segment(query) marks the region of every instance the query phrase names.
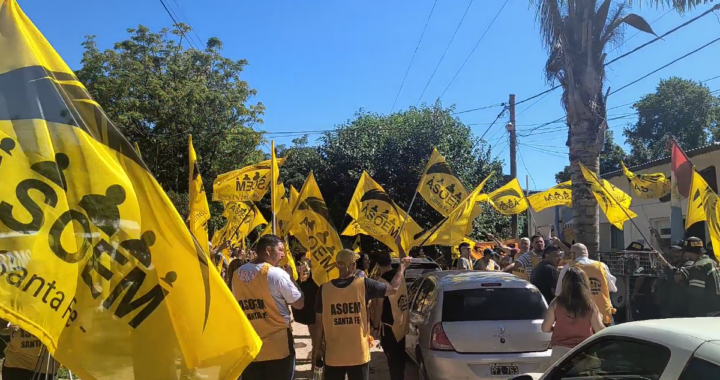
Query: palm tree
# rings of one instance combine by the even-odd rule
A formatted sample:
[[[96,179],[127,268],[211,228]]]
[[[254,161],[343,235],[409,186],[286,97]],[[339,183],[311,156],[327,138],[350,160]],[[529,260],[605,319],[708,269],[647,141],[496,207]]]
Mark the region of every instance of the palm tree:
[[[544,44],[549,54],[545,68],[546,80],[551,83],[558,82],[563,89],[561,101],[567,113],[568,137],[566,143],[570,151],[574,227],[576,240],[586,244],[590,253],[594,255],[597,251],[599,243],[599,214],[596,201],[586,184],[578,164],[582,163],[597,174],[599,167],[599,154],[602,149],[607,128],[606,117],[606,102],[608,94],[604,89],[605,73],[604,67],[607,56],[605,50],[609,45],[621,43],[625,24],[642,31],[654,34],[649,24],[641,17],[635,14],[626,14],[626,10],[632,5],[632,1],[594,0],[531,0],[537,11],[537,18]],[[656,6],[663,5],[672,6],[680,12],[689,10],[700,4],[713,0],[645,0],[647,4]]]

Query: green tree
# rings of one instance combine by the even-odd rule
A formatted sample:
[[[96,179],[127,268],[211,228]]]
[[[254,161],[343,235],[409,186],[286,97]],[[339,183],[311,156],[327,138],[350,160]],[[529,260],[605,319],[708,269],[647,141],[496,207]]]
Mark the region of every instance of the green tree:
[[[688,150],[700,147],[708,143],[712,135],[717,137],[720,118],[720,99],[711,92],[709,88],[701,83],[676,77],[661,80],[655,92],[644,96],[632,106],[639,113],[637,122],[626,127],[623,132],[631,148],[630,155],[632,164],[641,164],[648,161],[659,159],[668,155],[667,142],[667,137],[673,136],[684,150]]]
[[[180,24],[172,29],[163,29],[156,33],[143,26],[128,30],[129,38],[114,44],[113,48],[103,51],[99,50],[94,36],[87,36],[82,45],[85,49],[81,69],[75,72],[90,93],[130,141],[137,142],[147,165],[164,188],[175,193],[188,193],[188,135],[193,134],[193,142],[208,195],[212,192],[212,181],[219,174],[253,163],[262,158],[262,153],[258,148],[264,135],[253,128],[262,123],[261,117],[265,109],[262,103],[249,103],[256,93],[240,76],[248,62],[244,60],[234,60],[222,56],[222,42],[216,38],[210,38],[203,50],[186,47],[187,41],[183,36],[190,31],[190,27]]]
[[[614,142],[613,131],[607,129],[603,149],[600,154],[599,161],[599,173],[603,174],[616,171],[622,169],[621,162],[626,159],[626,154],[621,146]],[[558,183],[564,182],[571,179],[571,168],[568,164],[561,172],[556,173],[555,178]]]
[[[545,67],[546,79],[551,83],[558,82],[563,89],[561,101],[567,112],[569,158],[571,167],[574,227],[577,240],[586,244],[590,253],[594,255],[597,251],[599,243],[599,213],[596,200],[591,194],[580,170],[579,163],[583,164],[592,171],[598,172],[600,166],[599,157],[604,145],[605,132],[607,128],[605,78],[606,48],[613,43],[621,43],[625,23],[640,30],[652,33],[650,26],[643,18],[634,14],[625,14],[626,9],[633,2],[606,0],[602,1],[588,0],[531,0],[537,11],[537,20],[544,45],[549,54]],[[642,3],[655,5],[669,4],[681,12],[712,0],[647,0]]]
[[[438,103],[430,107],[414,108],[389,115],[382,115],[359,110],[353,119],[322,135],[317,146],[309,147],[305,138],[296,140],[291,148],[283,149],[282,155],[287,155],[287,161],[281,169],[281,176],[286,185],[293,184],[299,189],[310,169],[314,172],[338,232],[350,222],[345,213],[361,174],[365,171],[382,186],[399,206],[406,210],[416,190],[422,173],[434,146],[445,157],[457,176],[461,179],[470,191],[492,171],[496,173],[486,186],[487,191],[497,188],[502,180],[502,162],[492,159],[488,146],[471,133],[470,128],[452,116],[453,108],[444,108]],[[479,238],[481,230],[494,233],[499,236],[510,236],[510,220],[488,207],[485,212],[476,220],[474,237]],[[410,214],[422,227],[427,228],[442,220],[442,216],[418,196]]]

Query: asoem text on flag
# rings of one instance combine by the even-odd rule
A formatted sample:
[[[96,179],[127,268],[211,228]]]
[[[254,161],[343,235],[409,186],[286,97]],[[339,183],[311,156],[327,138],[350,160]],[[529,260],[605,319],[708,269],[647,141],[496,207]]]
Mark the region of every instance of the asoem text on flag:
[[[443,216],[447,216],[466,198],[468,193],[462,183],[453,173],[449,165],[446,161],[444,157],[440,155],[435,147],[433,151],[421,178],[417,191],[422,197],[429,204]],[[474,211],[476,218],[480,213],[480,205]]]
[[[246,201],[259,202],[267,192],[270,186],[271,178],[271,160],[266,160],[254,165],[247,166],[240,169],[219,175],[213,183],[213,201],[223,201],[242,202]],[[279,167],[286,161],[284,157],[276,160]]]
[[[712,247],[720,247],[720,199],[699,173],[693,170],[692,175],[691,187],[689,191],[688,210],[688,218],[692,217],[698,221],[705,220],[711,239]],[[715,258],[720,257],[720,250],[714,248]],[[696,210],[699,206],[702,210]]]
[[[191,235],[187,226],[135,150],[103,112],[71,70],[13,0],[0,0],[0,109],[0,174],[0,246],[10,265],[2,267],[3,278],[0,282],[0,316],[40,339],[54,357],[83,380],[173,379],[193,369],[206,379],[236,379],[259,352],[262,343],[219,274],[211,266],[203,249]],[[23,254],[28,260],[19,261],[11,258]],[[232,326],[234,332],[228,335],[227,326]]]
[[[609,222],[622,231],[624,222],[637,216],[633,211],[629,209],[631,202],[631,197],[606,180],[599,178],[596,173],[589,170],[581,163],[579,163],[583,175],[599,205],[600,209],[604,212]]]
[[[356,243],[358,240],[360,234],[364,235],[371,236],[368,232],[363,229],[363,227],[354,220],[351,220],[347,227],[342,231],[341,236],[358,236]],[[391,253],[397,252],[397,245],[393,237],[389,235],[380,235],[374,238],[382,243],[387,246]],[[355,249],[355,244],[352,249]]]
[[[192,234],[206,253],[209,254],[209,249],[208,222],[211,216],[203,183],[200,173],[197,161],[197,157],[192,140],[192,136],[189,136],[189,207],[188,226]]]
[[[488,194],[488,198],[489,202],[496,210],[504,215],[515,215],[526,211],[528,207],[528,203],[523,191],[517,178],[515,178],[505,185]]]
[[[390,197],[381,186],[374,181],[367,173],[363,171],[347,210],[347,214],[365,230],[367,234],[379,240],[384,236],[388,236],[393,242],[400,235],[402,248],[406,251],[410,249],[416,236],[423,232],[422,228],[399,207]],[[391,247],[397,248],[395,242]],[[406,226],[401,230],[404,221]]]
[[[343,249],[342,242],[334,227],[327,207],[321,194],[312,172],[308,176],[298,196],[297,201],[292,213],[294,235],[307,250],[311,261],[312,278],[319,286],[339,276],[335,263],[335,259],[337,252]]]
[[[641,174],[636,174],[632,172],[621,162],[622,167],[624,174],[630,182],[634,192],[639,197],[645,199],[657,199],[661,198],[670,192],[670,181],[663,173]]]
[[[528,202],[535,212],[539,212],[549,207],[562,206],[572,207],[572,186],[571,181],[566,181],[542,192],[533,194],[527,197]]]

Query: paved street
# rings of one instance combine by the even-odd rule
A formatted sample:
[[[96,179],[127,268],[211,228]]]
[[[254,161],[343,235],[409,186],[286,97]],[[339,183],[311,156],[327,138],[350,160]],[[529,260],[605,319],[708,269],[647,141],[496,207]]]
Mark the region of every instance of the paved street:
[[[293,331],[297,356],[297,363],[295,379],[312,379],[310,354],[311,356],[311,340],[306,326],[297,323],[293,323]],[[370,376],[372,380],[390,380],[389,373],[385,357],[381,349],[372,348],[371,353]],[[406,365],[406,380],[417,380],[418,376],[417,367],[411,362]]]

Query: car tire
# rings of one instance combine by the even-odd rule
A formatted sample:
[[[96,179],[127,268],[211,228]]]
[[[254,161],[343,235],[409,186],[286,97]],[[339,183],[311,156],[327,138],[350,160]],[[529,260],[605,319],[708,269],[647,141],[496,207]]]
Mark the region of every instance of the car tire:
[[[430,378],[427,372],[427,369],[421,356],[419,356],[418,361],[418,380],[430,380]]]

